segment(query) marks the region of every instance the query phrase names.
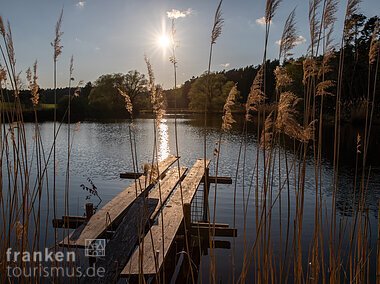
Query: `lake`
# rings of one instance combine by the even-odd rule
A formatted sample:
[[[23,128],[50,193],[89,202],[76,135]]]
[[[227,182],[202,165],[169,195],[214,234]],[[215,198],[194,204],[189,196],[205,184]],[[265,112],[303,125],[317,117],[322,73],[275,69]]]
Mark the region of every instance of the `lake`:
[[[118,178],[121,172],[133,171],[130,137],[130,121],[109,121],[105,122],[83,122],[70,125],[71,155],[69,166],[69,176],[67,176],[67,161],[68,149],[67,140],[68,124],[62,124],[57,139],[57,218],[65,214],[84,215],[84,204],[89,201],[98,203],[97,198],[88,194],[80,185],[91,187],[89,179],[94,183],[102,200],[100,207],[124,189],[132,181]],[[220,176],[229,176],[233,178],[233,185],[218,185],[215,195],[215,184],[212,184],[209,198],[211,219],[214,215],[213,199],[216,195],[215,220],[219,223],[235,224],[238,231],[238,238],[219,238],[231,242],[232,249],[216,249],[216,282],[228,283],[238,279],[243,267],[244,254],[249,258],[249,253],[256,240],[257,216],[256,208],[261,208],[264,201],[262,187],[256,187],[256,181],[261,185],[263,180],[263,170],[256,171],[257,147],[258,140],[255,126],[250,124],[246,135],[242,135],[242,117],[231,131],[222,135],[218,172]],[[324,127],[320,195],[316,194],[314,161],[312,149],[308,151],[305,168],[304,208],[302,230],[303,269],[308,270],[308,256],[315,226],[315,216],[314,212],[316,200],[320,200],[323,208],[323,235],[328,239],[332,202],[336,205],[337,225],[352,224],[356,212],[358,189],[354,190],[354,182],[357,133],[363,132],[360,126],[344,125],[341,132],[342,139],[339,178],[339,188],[333,201],[333,127]],[[267,217],[271,219],[270,228],[266,228],[270,235],[274,261],[293,256],[292,242],[290,241],[288,251],[284,251],[284,240],[287,232],[291,241],[293,237],[293,221],[295,217],[296,200],[295,181],[291,178],[289,182],[289,192],[284,185],[286,178],[286,159],[289,165],[298,163],[294,154],[291,140],[286,147],[276,149],[278,156],[273,163],[275,170],[271,176],[272,192],[266,196],[273,208]],[[377,215],[380,192],[380,133],[379,128],[375,128],[370,142],[367,175],[370,168],[370,176],[366,190],[366,210],[370,226],[370,248],[375,247],[377,239]],[[199,158],[203,158],[204,125],[202,116],[186,115],[177,117],[177,126],[180,164],[189,167]],[[147,118],[134,119],[132,126],[136,139],[137,158],[139,166],[152,160],[154,141],[154,120]],[[157,127],[158,154],[160,160],[170,154],[175,154],[175,120],[173,115],[167,115]],[[207,134],[207,157],[211,159],[210,174],[215,174],[216,157],[213,152],[220,137],[221,117],[214,116],[208,119]],[[53,246],[52,209],[52,194],[44,191],[41,197],[41,219],[46,220],[48,225],[46,237],[41,237],[40,245]],[[40,133],[45,152],[47,157],[52,145],[53,122],[40,123]],[[201,257],[198,280],[206,283],[209,281],[210,257],[205,255]],[[35,140],[34,123],[25,123],[27,144],[31,153],[35,153]],[[247,265],[247,281],[254,281],[257,267],[253,258]],[[28,156],[32,177],[36,170],[35,154]],[[371,254],[371,274],[375,278],[376,251]],[[69,188],[69,210],[65,209],[65,187]],[[48,184],[51,189],[52,183],[52,163],[50,163]],[[289,280],[292,276],[292,267],[289,262]],[[344,251],[348,244],[346,238],[342,245]],[[42,230],[46,230],[45,220],[40,225]],[[59,239],[65,233],[62,229],[59,233]],[[234,253],[235,266],[231,265]],[[274,266],[278,269],[279,260]],[[240,158],[237,172],[239,153]]]

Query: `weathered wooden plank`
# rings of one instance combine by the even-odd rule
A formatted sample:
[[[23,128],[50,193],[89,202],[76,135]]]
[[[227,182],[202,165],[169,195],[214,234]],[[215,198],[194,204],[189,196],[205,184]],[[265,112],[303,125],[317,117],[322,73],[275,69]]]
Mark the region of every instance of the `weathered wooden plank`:
[[[54,229],[55,228],[66,228],[75,229],[77,228],[87,220],[86,217],[82,216],[64,216],[60,219],[54,219],[52,220]]]
[[[207,227],[211,226],[210,227],[214,226],[214,223],[204,222],[195,222],[191,223],[191,226],[200,226]],[[215,227],[228,228],[229,228],[229,224],[223,223],[215,223]]]
[[[195,195],[196,191],[200,184],[202,180],[204,173],[204,160],[202,159],[198,159],[193,166],[181,184],[182,189],[183,203],[191,203]],[[206,160],[206,167],[208,168],[210,161],[211,160]],[[179,198],[181,198],[180,195]]]
[[[99,258],[96,263],[96,267],[102,267],[105,269],[105,273],[103,277],[92,277],[85,279],[84,283],[116,283],[119,275],[132,253],[139,240],[139,236],[144,233],[145,227],[149,221],[151,215],[154,211],[159,201],[158,199],[146,198],[144,196],[140,196],[135,201],[124,217],[121,223],[117,229],[113,237],[106,246],[105,257],[103,258]]]
[[[143,173],[127,172],[123,173],[120,173],[120,178],[129,179],[133,179],[137,178],[136,179],[143,175]]]
[[[205,237],[213,236],[218,237],[236,237],[237,235],[237,229],[231,228],[220,227],[216,227],[214,228],[212,224],[211,227],[201,226],[192,226],[191,229],[191,233],[194,235],[199,235]]]
[[[217,176],[209,176],[208,178],[208,182],[210,183],[227,184],[232,184],[232,179],[231,177],[221,176],[215,177]],[[202,182],[204,182],[204,178],[203,177]]]
[[[161,212],[162,216],[158,216],[158,224],[151,227],[151,228],[143,240],[143,251],[142,255],[138,249],[134,253],[120,275],[120,277],[126,277],[129,275],[143,274],[150,275],[155,274],[160,271],[164,261],[183,219],[183,204],[191,202],[201,181],[204,174],[204,163],[202,159],[199,159],[194,165],[181,183],[181,186],[177,188],[168,202]],[[206,160],[206,166],[208,167],[210,161]]]
[[[136,187],[138,193],[143,192],[150,186],[146,176],[142,176],[136,180],[127,188],[96,212],[86,224],[79,235],[74,233],[59,243],[60,246],[85,247],[85,239],[96,239],[101,235],[126,212],[128,208],[137,197],[136,194]],[[160,179],[168,169],[178,158],[173,156],[170,156],[160,163],[158,167],[160,174]]]
[[[148,197],[151,198],[156,198],[160,200],[159,204],[156,208],[151,217],[152,221],[156,218],[158,214],[161,209],[161,204],[165,204],[167,200],[171,194],[174,188],[176,187],[180,180],[182,180],[185,175],[187,168],[185,167],[181,167],[179,173],[177,168],[168,171],[165,178],[160,182],[155,185],[153,189],[149,192]]]
[[[154,274],[160,270],[160,269],[174,237],[183,219],[182,206],[180,202],[175,203],[171,202],[164,207],[161,213],[163,218],[158,215],[158,224],[153,225],[143,240],[143,246],[139,246],[144,250],[140,256],[139,248],[135,251],[127,264],[124,268],[120,276],[122,277],[131,274],[139,274],[139,270],[144,274]]]

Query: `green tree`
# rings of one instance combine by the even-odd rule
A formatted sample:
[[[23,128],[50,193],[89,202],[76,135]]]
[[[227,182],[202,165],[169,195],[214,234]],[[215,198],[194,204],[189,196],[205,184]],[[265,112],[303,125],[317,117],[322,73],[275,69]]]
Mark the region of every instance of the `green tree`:
[[[147,81],[144,74],[142,74],[136,70],[130,70],[125,76],[124,74],[124,79],[123,83],[121,87],[129,96],[131,100],[134,110],[139,110],[143,108],[148,108],[147,101],[148,94],[147,87]]]
[[[124,81],[124,75],[120,73],[116,74],[111,74],[103,75],[96,80],[92,89],[89,96],[88,100],[90,111],[90,116],[101,117],[122,117],[126,115],[124,104],[124,99],[120,95],[117,88],[123,85]]]
[[[234,81],[227,81],[225,75],[220,73],[212,73],[209,75],[205,74],[195,80],[190,89],[189,94],[190,104],[189,102],[189,107],[191,110],[202,111],[205,109],[205,105],[207,102],[207,110],[212,112],[219,111],[223,111],[223,106],[227,97],[229,92],[234,84]]]

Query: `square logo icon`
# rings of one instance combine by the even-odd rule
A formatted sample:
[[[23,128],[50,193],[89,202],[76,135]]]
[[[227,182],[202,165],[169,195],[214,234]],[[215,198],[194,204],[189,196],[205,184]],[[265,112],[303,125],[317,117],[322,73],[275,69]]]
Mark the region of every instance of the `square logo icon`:
[[[86,239],[85,242],[85,256],[88,257],[104,257],[105,255],[106,240],[104,239]]]

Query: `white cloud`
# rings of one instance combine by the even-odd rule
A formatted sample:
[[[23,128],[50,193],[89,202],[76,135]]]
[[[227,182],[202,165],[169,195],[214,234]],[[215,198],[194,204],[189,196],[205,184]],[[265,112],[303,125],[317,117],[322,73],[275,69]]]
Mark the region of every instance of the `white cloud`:
[[[80,8],[84,8],[86,2],[84,1],[78,1],[78,4],[77,2],[76,7]]]
[[[306,38],[302,36],[298,36],[297,40],[295,42],[296,45],[300,45],[301,44],[306,43]]]
[[[294,43],[296,46],[302,44],[306,43],[306,38],[302,36],[298,36],[298,37]],[[278,45],[282,44],[281,43],[281,40],[277,40],[275,43]]]
[[[230,65],[230,63],[223,63],[225,64],[220,64],[220,66],[224,68],[228,68]]]
[[[267,25],[266,24],[266,20],[265,16],[262,17],[255,20],[256,24],[263,26]],[[272,24],[272,21],[271,22]]]
[[[175,9],[171,9],[173,10],[165,12],[167,13],[167,17],[170,19],[185,18],[187,16],[191,15],[193,12],[194,11],[190,8],[186,9],[188,10],[180,11]]]

